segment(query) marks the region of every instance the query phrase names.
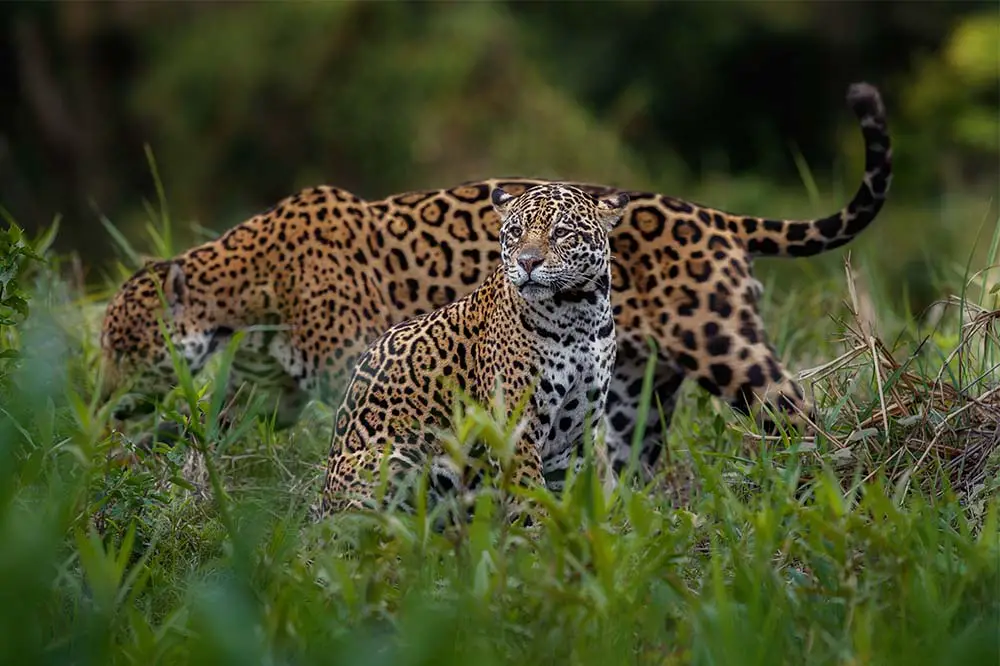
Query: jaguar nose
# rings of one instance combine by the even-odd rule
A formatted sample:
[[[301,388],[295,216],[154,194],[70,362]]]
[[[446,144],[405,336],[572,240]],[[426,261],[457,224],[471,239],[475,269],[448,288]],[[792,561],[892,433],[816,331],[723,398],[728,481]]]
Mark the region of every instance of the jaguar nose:
[[[530,275],[533,269],[542,264],[544,260],[539,250],[532,248],[523,250],[518,256],[517,259],[518,264],[522,267],[527,274]]]

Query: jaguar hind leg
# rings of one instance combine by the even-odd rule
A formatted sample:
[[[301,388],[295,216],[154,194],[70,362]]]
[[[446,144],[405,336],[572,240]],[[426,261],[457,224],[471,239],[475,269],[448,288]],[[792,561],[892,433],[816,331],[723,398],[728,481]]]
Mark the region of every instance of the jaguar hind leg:
[[[768,348],[766,354],[761,354],[762,361],[759,365],[768,368],[768,376],[763,386],[755,386],[749,381],[740,386],[735,397],[730,397],[729,402],[733,409],[754,419],[763,435],[779,435],[782,429],[772,416],[776,416],[793,432],[806,433],[817,420],[815,408],[811,401],[807,398],[801,385],[782,365],[773,348]]]
[[[722,292],[715,292],[712,302],[715,308],[732,316],[719,316],[714,312],[699,322],[683,323],[677,328],[673,346],[679,365],[685,369],[686,376],[695,380],[701,388],[724,399],[737,411],[753,416],[765,434],[777,434],[778,427],[768,412],[778,416],[795,430],[803,430],[809,421],[815,421],[815,410],[799,383],[783,365],[768,338],[754,303],[755,293],[745,293],[736,298]]]
[[[815,413],[798,382],[783,366],[767,336],[757,305],[763,287],[753,277],[747,256],[733,255],[729,265],[718,271],[714,268],[700,275],[700,281],[680,291],[673,291],[671,298],[651,322],[651,332],[657,345],[669,358],[667,369],[674,368],[682,376],[693,380],[705,391],[726,401],[738,411],[754,416],[765,433],[776,433],[777,427],[767,411],[778,415],[796,429],[801,429],[807,419],[812,420]],[[668,392],[677,387],[666,378]],[[651,451],[660,450],[651,443]]]

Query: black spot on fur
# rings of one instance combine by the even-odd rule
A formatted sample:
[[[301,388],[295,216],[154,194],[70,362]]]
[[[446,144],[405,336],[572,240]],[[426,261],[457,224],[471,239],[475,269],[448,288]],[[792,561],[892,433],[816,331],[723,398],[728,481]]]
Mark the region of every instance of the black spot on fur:
[[[721,394],[720,388],[714,383],[706,377],[700,377],[697,382],[700,387],[712,395],[717,396]]]
[[[839,214],[820,220],[815,223],[815,227],[820,234],[824,237],[830,239],[836,238],[840,233],[842,225],[842,221]]]
[[[660,202],[667,208],[672,211],[682,213],[690,213],[693,211],[693,207],[686,202],[670,197],[661,197]]]
[[[817,240],[810,240],[803,244],[793,245],[788,246],[787,252],[790,256],[799,257],[813,256],[822,252],[826,249],[834,248],[847,242],[834,241],[826,245],[822,242]]]
[[[728,354],[731,346],[731,341],[729,337],[720,335],[709,339],[706,349],[711,356],[724,356]]]
[[[681,366],[690,371],[697,371],[699,367],[697,359],[689,354],[682,352],[678,352],[676,355],[676,360]]]
[[[631,423],[631,419],[626,415],[620,412],[615,414],[610,418],[610,422],[613,428],[618,431],[624,431]]]
[[[732,380],[733,376],[733,372],[729,366],[725,364],[710,364],[709,369],[715,383],[721,387],[728,386]]]
[[[732,314],[732,306],[724,295],[714,292],[708,296],[709,298],[708,304],[710,310],[723,318],[729,318]]]

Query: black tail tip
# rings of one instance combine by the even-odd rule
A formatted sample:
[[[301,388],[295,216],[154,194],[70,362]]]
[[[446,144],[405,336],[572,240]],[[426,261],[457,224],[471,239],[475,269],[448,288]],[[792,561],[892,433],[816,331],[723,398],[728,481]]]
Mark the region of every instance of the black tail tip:
[[[866,82],[855,82],[848,87],[847,100],[853,111],[859,118],[874,117],[881,120],[885,118],[885,110],[880,93],[876,87]]]

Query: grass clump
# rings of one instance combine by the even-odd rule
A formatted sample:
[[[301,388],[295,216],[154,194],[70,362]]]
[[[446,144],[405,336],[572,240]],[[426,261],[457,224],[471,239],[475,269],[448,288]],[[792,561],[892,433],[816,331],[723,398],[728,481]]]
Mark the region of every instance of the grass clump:
[[[779,346],[804,359],[838,359],[807,373],[825,411],[818,436],[801,440],[762,439],[704,396],[687,391],[666,442],[665,461],[649,488],[621,484],[608,498],[590,466],[573,479],[563,497],[532,491],[547,512],[533,529],[507,524],[493,496],[478,498],[470,522],[456,533],[436,531],[427,512],[342,515],[318,525],[309,521],[330,439],[331,407],[313,403],[298,426],[277,434],[266,420],[239,419],[232,430],[217,429],[221,401],[187,373],[155,418],[186,430],[182,442],[139,446],[140,436],[110,428],[109,409],[91,399],[96,378],[94,322],[100,310],[60,275],[58,256],[34,268],[32,314],[2,339],[19,353],[0,377],[0,596],[0,663],[37,664],[574,664],[906,664],[991,663],[1000,652],[1000,545],[998,541],[995,311],[987,284],[975,304],[966,293],[943,305],[932,327],[887,308],[848,270],[849,302],[834,301],[842,281],[816,279],[816,287],[783,291],[784,305],[767,305]],[[819,309],[841,322],[842,350],[801,331],[803,314]],[[507,431],[484,410],[473,411],[459,430]],[[225,356],[206,377],[209,385],[225,379]],[[192,475],[192,459],[205,474]]]

